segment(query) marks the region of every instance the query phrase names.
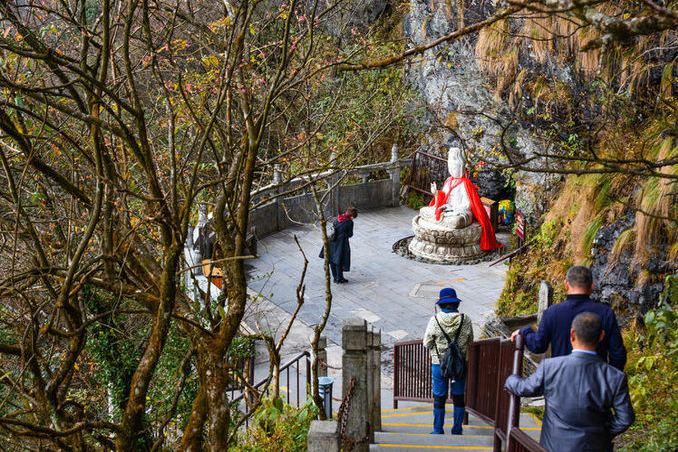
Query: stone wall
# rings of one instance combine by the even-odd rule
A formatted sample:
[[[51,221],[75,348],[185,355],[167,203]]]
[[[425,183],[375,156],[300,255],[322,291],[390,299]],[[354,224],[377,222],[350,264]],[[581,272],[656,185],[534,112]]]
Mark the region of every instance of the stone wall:
[[[409,165],[409,160],[398,160],[397,151],[393,150],[392,161],[384,163],[355,168],[346,174],[359,174],[365,181],[358,184],[336,185],[326,199],[324,207],[324,215],[328,219],[342,213],[349,206],[355,206],[358,210],[374,209],[399,205],[400,181],[400,167]],[[301,194],[277,198],[251,210],[250,215],[250,226],[255,228],[257,237],[261,238],[295,225],[312,223],[318,221],[315,203],[312,193],[303,190]],[[367,177],[372,171],[385,170],[389,172],[390,178],[372,181],[367,181]],[[344,174],[337,174],[327,177],[328,185],[333,186],[333,182]],[[286,192],[297,181],[277,188],[278,192]],[[325,195],[325,191],[319,191],[320,199]],[[258,194],[255,199],[261,198],[263,194]]]

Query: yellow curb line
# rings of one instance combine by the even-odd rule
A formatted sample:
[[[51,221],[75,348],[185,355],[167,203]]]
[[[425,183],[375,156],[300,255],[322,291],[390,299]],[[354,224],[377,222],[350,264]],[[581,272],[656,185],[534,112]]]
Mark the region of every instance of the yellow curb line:
[[[431,414],[434,412],[432,411],[416,411],[418,412],[407,413],[389,414],[383,415],[380,417],[385,418],[391,417],[410,416],[426,414]],[[454,411],[450,409],[445,412],[450,413]]]
[[[421,424],[399,423],[382,423],[382,425],[391,426],[401,426],[422,427],[432,427],[432,424]],[[491,426],[480,426],[464,425],[463,428],[472,428],[491,429],[495,428]],[[541,427],[520,427],[521,430],[541,430]],[[452,427],[452,425],[445,425],[445,427]]]
[[[536,424],[541,427],[542,425],[542,421],[533,413],[529,412],[528,414],[532,417]]]
[[[378,432],[381,434],[393,435],[414,436],[431,436],[434,434],[428,433],[411,433],[391,432]],[[488,438],[491,436],[485,435],[459,435],[460,437],[469,438],[469,437],[474,438]],[[452,435],[448,435],[449,438]],[[469,426],[465,426],[463,427],[467,427]]]
[[[426,406],[406,407],[395,409],[384,409],[380,411],[382,412],[387,412],[398,411],[407,410],[420,409],[431,408],[431,404]]]
[[[400,426],[423,427],[431,427],[432,429],[433,425],[431,424],[419,424],[399,423],[382,423],[382,425],[391,426]],[[478,426],[464,425],[463,428],[473,428],[488,429],[492,429],[495,427],[487,426]],[[452,427],[451,423],[450,425],[444,425],[444,427]]]
[[[387,444],[378,444],[378,446],[383,447],[400,447],[405,448],[428,449],[434,449],[457,450],[493,450],[493,447],[484,447],[462,446],[443,446],[421,445],[409,445]]]

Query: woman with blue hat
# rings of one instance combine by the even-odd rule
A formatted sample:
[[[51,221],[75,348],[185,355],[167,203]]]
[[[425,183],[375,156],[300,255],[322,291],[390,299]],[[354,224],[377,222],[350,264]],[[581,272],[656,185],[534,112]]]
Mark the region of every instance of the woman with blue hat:
[[[448,389],[451,381],[451,392],[454,405],[452,435],[462,435],[462,423],[465,411],[464,396],[466,379],[466,375],[453,381],[442,376],[440,366],[440,360],[448,349],[448,341],[445,335],[456,341],[466,363],[468,363],[468,352],[473,339],[472,321],[468,316],[458,312],[458,308],[461,301],[453,288],[444,288],[440,291],[437,303],[441,310],[431,318],[427,326],[423,342],[424,346],[429,349],[432,363],[431,367],[432,373],[434,404],[433,415],[434,413],[433,434],[444,434],[443,428],[445,415],[445,404],[448,394]]]

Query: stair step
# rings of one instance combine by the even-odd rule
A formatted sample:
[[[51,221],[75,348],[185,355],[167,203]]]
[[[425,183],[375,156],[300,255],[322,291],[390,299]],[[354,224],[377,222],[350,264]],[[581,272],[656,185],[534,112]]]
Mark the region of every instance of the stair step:
[[[454,446],[458,447],[462,446],[485,447],[492,446],[493,438],[490,436],[467,434],[461,435],[449,435],[451,434],[439,435],[415,433],[410,434],[382,432],[375,432],[375,444],[386,445],[416,445],[439,446]]]
[[[382,422],[382,431],[390,433],[424,434],[429,434],[433,428],[432,420],[428,420],[427,422],[415,423],[386,423]],[[465,425],[462,427],[465,434],[480,436],[491,436],[493,433],[493,428],[489,426],[469,425]],[[444,425],[444,429],[447,433],[452,428],[451,420]]]
[[[446,450],[451,451],[482,452],[491,451],[493,447],[453,446],[444,446],[412,445],[403,445],[391,444],[387,445],[371,444],[369,448],[369,452],[409,452],[437,450],[445,451]]]
[[[446,406],[446,415],[444,428],[446,435],[432,435],[433,411],[430,405],[387,410],[382,410],[382,423],[381,432],[375,432],[374,444],[370,445],[370,451],[385,451],[396,452],[401,451],[436,450],[483,451],[492,450],[494,428],[481,419],[469,413],[469,424],[463,426],[464,435],[451,435],[453,405]],[[535,417],[528,413],[521,413],[520,418],[520,425],[522,430],[533,439],[538,440],[541,430],[541,424]]]
[[[427,418],[425,417],[433,418],[433,413],[432,408],[428,407],[427,409],[407,410],[400,410],[397,412],[392,412],[386,413],[382,412],[382,420],[391,419],[410,418],[408,417],[417,418]],[[485,422],[469,413],[469,422],[472,423],[483,424]],[[446,417],[452,417],[453,410],[450,406],[450,408],[446,408]]]

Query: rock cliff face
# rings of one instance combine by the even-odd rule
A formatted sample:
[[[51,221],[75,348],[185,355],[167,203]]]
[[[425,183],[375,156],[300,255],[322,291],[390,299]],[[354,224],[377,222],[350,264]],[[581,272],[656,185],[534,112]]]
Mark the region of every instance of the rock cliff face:
[[[642,264],[634,259],[632,250],[627,249],[615,256],[612,251],[619,236],[633,227],[635,220],[635,214],[628,209],[622,217],[615,222],[600,229],[596,235],[591,248],[591,255],[593,262],[590,267],[597,285],[593,298],[609,303],[618,311],[624,311],[631,317],[637,314],[644,315],[647,311],[656,307],[664,288],[664,278],[653,278],[653,276],[675,273],[677,265],[669,262],[667,249],[657,249],[655,254]],[[644,272],[647,278],[639,278]]]
[[[425,136],[420,145],[421,150],[440,154],[449,146],[463,147],[474,160],[497,161],[496,146],[501,142],[528,158],[541,150],[541,142],[530,132],[540,125],[517,119],[508,102],[497,95],[488,77],[484,74],[478,61],[477,36],[473,34],[451,43],[441,45],[408,62],[406,70],[408,79],[420,94],[427,114],[420,121]],[[636,219],[632,210],[628,210],[605,225],[596,233],[589,256],[569,256],[575,263],[588,258],[597,284],[596,297],[612,304],[618,312],[623,312],[629,317],[644,313],[656,306],[664,287],[664,276],[676,271],[676,262],[671,263],[666,249],[641,262],[630,249],[616,254],[612,251],[620,234],[634,227]],[[460,17],[468,25],[490,17],[495,11],[494,2],[475,0],[412,0],[404,21],[404,33],[410,46],[422,45],[449,34],[460,27]],[[555,190],[557,177],[535,172],[520,171],[515,174],[516,206],[526,215],[530,227],[538,226]],[[517,72],[523,69],[547,76],[568,88],[565,95],[583,115],[596,116],[585,103],[579,104],[577,92],[582,91],[582,79],[574,74],[572,68],[559,63],[557,58],[546,57],[540,63],[528,45],[516,56]],[[477,180],[482,195],[495,199],[504,194],[505,174],[496,172],[480,174]],[[524,105],[532,102],[528,96]],[[458,9],[463,4],[463,15]]]
[[[427,137],[421,144],[422,151],[437,152],[450,146],[463,147],[478,160],[497,161],[492,152],[503,137],[510,140],[510,145],[519,148],[521,153],[532,156],[540,147],[527,129],[518,124],[511,124],[511,113],[506,102],[495,99],[487,81],[477,63],[475,54],[476,38],[474,34],[447,45],[442,45],[429,51],[422,57],[409,61],[407,69],[407,77],[420,93],[427,112],[421,123]],[[446,1],[413,0],[404,21],[404,32],[411,46],[422,45],[457,30],[459,22],[458,2]],[[551,177],[546,175],[521,171],[516,174],[516,204],[532,224],[536,224],[544,210],[547,197],[543,195],[549,190]],[[479,173],[477,181],[481,195],[496,199],[505,192],[505,176],[498,172]],[[490,2],[468,1],[464,5],[464,20],[467,25],[490,16],[495,11]]]
[[[422,120],[422,126],[426,131],[426,138],[421,145],[423,150],[436,152],[441,148],[460,146],[475,154],[477,160],[493,161],[492,152],[501,139],[503,127],[509,123],[510,112],[503,102],[495,100],[486,80],[477,64],[475,54],[476,36],[468,36],[451,44],[430,50],[423,56],[409,62],[407,70],[408,77],[421,95],[428,114]],[[458,2],[429,1],[413,0],[404,22],[405,35],[412,46],[422,45],[456,30],[459,25]],[[529,222],[536,225],[545,206],[543,193],[549,188],[549,176],[520,171],[516,176],[516,205],[527,217]],[[499,172],[480,173],[477,180],[481,195],[496,199],[505,193],[505,176]],[[531,136],[529,131],[515,124],[510,130],[512,145],[520,148],[522,153],[532,155],[539,145]],[[464,23],[473,23],[491,15],[495,10],[488,2],[471,1],[464,4]]]

